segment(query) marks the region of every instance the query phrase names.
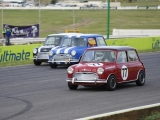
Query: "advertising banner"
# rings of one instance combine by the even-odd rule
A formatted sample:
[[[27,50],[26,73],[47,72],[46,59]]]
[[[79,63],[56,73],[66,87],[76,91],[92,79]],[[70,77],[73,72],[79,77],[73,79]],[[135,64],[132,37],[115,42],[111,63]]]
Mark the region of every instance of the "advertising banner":
[[[0,46],[0,63],[4,62],[8,62],[17,61],[29,60],[33,58],[33,56],[32,52],[34,48],[42,46],[41,44],[34,44],[32,45],[26,45],[10,46]]]
[[[5,24],[3,24],[3,30],[5,27],[9,27],[11,31],[11,38],[26,38],[31,37],[29,38],[34,37],[39,37],[39,24],[32,25],[28,26],[16,26]]]
[[[118,39],[106,40],[107,45],[112,46],[130,46],[136,48],[138,50],[144,50],[159,49],[160,47],[160,37],[148,37],[146,38],[132,38]]]

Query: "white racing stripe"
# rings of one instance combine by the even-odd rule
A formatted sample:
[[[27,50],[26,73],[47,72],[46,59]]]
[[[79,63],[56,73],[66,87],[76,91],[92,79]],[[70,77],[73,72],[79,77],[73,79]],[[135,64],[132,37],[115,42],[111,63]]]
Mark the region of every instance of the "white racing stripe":
[[[59,46],[55,46],[57,47],[53,47],[51,50],[57,49]]]
[[[39,47],[38,52],[40,52],[41,48],[49,48],[54,47],[51,49],[55,49],[60,46],[56,46],[56,47],[52,45],[50,46],[43,46]]]
[[[83,118],[75,119],[76,120],[88,120],[102,117],[105,117],[117,114],[122,114],[127,112],[131,112],[132,111],[145,109],[150,108],[156,107],[160,106],[160,103],[156,103],[154,104],[148,105],[137,107],[126,109],[112,112],[101,114],[87,117]]]
[[[75,47],[68,47],[70,48],[66,48],[64,51],[64,53],[68,53],[69,50]]]
[[[43,46],[42,46],[38,48],[38,52],[40,52],[41,48],[45,47]]]
[[[59,48],[58,50],[57,48],[56,54],[59,54],[62,49],[65,49],[63,48]]]

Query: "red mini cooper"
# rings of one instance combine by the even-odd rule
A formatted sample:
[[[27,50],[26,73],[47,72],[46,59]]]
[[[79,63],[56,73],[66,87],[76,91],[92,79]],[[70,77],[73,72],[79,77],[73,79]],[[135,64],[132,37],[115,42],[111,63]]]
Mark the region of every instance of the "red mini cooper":
[[[102,47],[96,47],[88,48],[84,53],[79,64],[77,64],[70,66],[67,70],[68,77],[66,81],[68,82],[68,86],[70,90],[74,90],[78,88],[79,85],[86,86],[105,86],[106,89],[112,91],[116,89],[117,84],[121,83],[134,82],[139,86],[143,86],[145,83],[145,68],[138,55],[136,49],[133,48],[128,46],[106,46]]]

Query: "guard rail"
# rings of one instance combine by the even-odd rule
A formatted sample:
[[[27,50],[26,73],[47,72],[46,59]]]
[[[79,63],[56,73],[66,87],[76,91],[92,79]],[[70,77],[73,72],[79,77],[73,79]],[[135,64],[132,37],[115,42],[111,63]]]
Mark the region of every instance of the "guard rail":
[[[14,38],[10,39],[10,42],[13,44],[28,44],[38,42],[44,42],[46,38]],[[109,38],[111,39],[126,38],[130,38],[141,37],[145,37],[149,35],[110,35]],[[5,42],[5,40],[4,39],[0,39],[0,42],[1,44]],[[103,35],[106,40],[107,38],[107,36],[105,35]]]

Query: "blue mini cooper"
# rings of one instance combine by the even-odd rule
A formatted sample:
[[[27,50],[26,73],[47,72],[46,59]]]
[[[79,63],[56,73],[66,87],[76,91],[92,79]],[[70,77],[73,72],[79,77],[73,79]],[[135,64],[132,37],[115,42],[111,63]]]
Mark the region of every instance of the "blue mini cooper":
[[[107,45],[103,36],[99,34],[79,34],[70,38],[65,39],[65,41],[61,46],[53,48],[49,51],[49,58],[48,62],[49,62],[51,68],[55,68],[60,65],[63,65],[70,66],[70,65],[79,63],[80,60],[83,53],[88,47],[97,46],[107,46]]]
[[[33,49],[33,62],[36,66],[41,65],[42,62],[47,62],[48,64],[48,55],[49,51],[53,48],[54,48],[58,47],[57,48],[63,44],[64,44],[65,40],[66,39],[67,39],[73,36],[80,34],[81,33],[60,33],[58,34],[52,34],[47,36],[45,41],[43,45],[41,47]]]

